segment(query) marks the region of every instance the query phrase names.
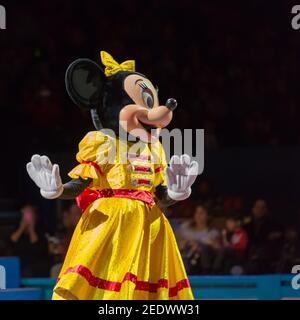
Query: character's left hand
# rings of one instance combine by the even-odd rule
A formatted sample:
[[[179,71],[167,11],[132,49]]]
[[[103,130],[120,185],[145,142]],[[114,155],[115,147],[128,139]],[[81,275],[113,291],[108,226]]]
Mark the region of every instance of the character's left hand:
[[[169,167],[165,168],[165,173],[167,184],[168,190],[168,194],[171,199],[179,201],[186,199],[190,196],[191,192],[191,187],[195,180],[198,174],[198,163],[195,161],[191,161],[191,159],[188,155],[184,154],[185,155],[179,156],[175,155],[171,158]]]

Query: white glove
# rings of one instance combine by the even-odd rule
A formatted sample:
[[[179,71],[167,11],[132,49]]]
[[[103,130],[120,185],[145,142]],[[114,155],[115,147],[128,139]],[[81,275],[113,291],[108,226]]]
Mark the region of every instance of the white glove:
[[[179,201],[187,199],[191,193],[191,187],[195,180],[198,174],[198,163],[195,161],[191,161],[191,158],[185,154],[180,156],[175,155],[171,158],[169,167],[165,168],[165,173],[168,190],[168,194],[171,199]]]
[[[41,156],[36,154],[31,157],[31,162],[27,163],[27,171],[30,177],[40,189],[40,192],[43,197],[47,199],[53,199],[57,198],[61,195],[63,191],[63,187],[59,171],[59,166],[56,164],[53,165],[47,156]]]

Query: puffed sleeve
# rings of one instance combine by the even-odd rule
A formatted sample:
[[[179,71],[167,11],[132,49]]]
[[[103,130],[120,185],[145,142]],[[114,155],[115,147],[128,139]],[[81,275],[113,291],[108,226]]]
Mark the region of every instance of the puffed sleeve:
[[[155,154],[158,156],[154,157],[154,165],[155,171],[154,186],[156,187],[160,185],[165,186],[166,186],[166,181],[165,177],[164,170],[167,166],[167,163],[165,153],[162,144],[158,141],[156,146],[156,150]]]
[[[85,180],[89,178],[98,180],[105,169],[106,161],[109,148],[109,141],[108,136],[99,131],[88,132],[79,144],[79,150],[76,156],[76,158],[79,164],[69,172],[69,176],[74,179],[81,178]]]

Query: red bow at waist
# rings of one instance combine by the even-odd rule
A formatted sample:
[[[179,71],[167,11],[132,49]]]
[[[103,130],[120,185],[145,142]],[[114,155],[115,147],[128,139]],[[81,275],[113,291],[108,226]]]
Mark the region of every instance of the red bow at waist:
[[[93,190],[87,187],[76,199],[77,204],[83,212],[91,203],[100,198],[106,198],[110,197],[125,198],[133,199],[142,201],[150,206],[150,207],[154,205],[154,200],[151,192],[143,190],[127,189],[109,189],[97,190]]]

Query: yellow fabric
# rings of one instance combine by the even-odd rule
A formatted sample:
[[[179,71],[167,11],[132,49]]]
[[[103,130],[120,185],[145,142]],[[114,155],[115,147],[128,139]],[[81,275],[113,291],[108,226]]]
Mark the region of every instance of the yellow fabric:
[[[76,228],[57,283],[54,290],[53,299],[180,299],[193,299],[192,290],[188,287],[181,288],[174,295],[174,288],[187,277],[174,235],[167,219],[157,205],[150,207],[142,201],[125,198],[102,198],[93,202],[84,212]],[[98,169],[87,163],[78,166],[69,173],[72,178],[81,177],[93,177],[91,188],[99,190],[108,188],[119,189],[132,189],[145,190],[154,194],[157,185],[165,182],[163,169],[156,173],[155,169],[166,166],[166,161],[160,157],[164,156],[160,142],[150,148],[146,143],[141,147],[139,160],[131,157],[134,153],[131,149],[127,150],[126,155],[131,154],[130,163],[124,164],[121,160],[127,143],[106,136],[98,131],[88,133],[79,145],[78,162],[91,161],[97,164]],[[139,284],[124,278],[128,274],[133,275],[138,283],[142,281],[147,283],[156,284],[162,281],[168,281],[168,287],[159,287],[155,290],[144,290],[139,288]],[[114,145],[118,145],[113,164],[105,162],[104,154]],[[128,168],[133,165],[151,167],[151,173],[136,173]],[[101,287],[102,282],[119,283],[119,290],[109,290]],[[131,182],[137,179],[150,179],[152,186],[136,185]],[[79,267],[85,269],[84,274],[73,270]],[[154,157],[160,158],[160,163],[153,164]]]
[[[109,137],[98,131],[96,132],[90,132],[83,138],[79,144],[79,151],[76,156],[76,159],[80,164],[75,167],[74,169],[69,172],[69,176],[74,179],[81,177],[81,178],[85,179],[89,178],[93,179],[97,186],[98,179],[100,179],[100,173],[95,166],[90,165],[89,163],[96,163],[102,171],[105,169],[106,160],[109,152],[113,146],[113,141]]]
[[[75,179],[79,178],[80,177],[84,179],[85,180],[89,178],[96,180],[99,179],[99,173],[96,168],[90,165],[83,164],[79,164],[69,172],[69,176]]]
[[[134,72],[135,70],[135,61],[133,60],[128,60],[120,64],[116,62],[110,54],[104,51],[101,51],[100,54],[101,60],[104,66],[105,66],[105,70],[104,72],[107,77],[115,74],[120,71],[130,71]]]
[[[104,134],[100,131],[94,131],[88,133],[79,144],[79,151],[76,156],[77,161],[81,163],[69,172],[69,176],[74,179],[81,177],[82,179],[93,178],[90,188],[100,190],[109,188],[116,189],[136,189],[148,191],[154,194],[155,188],[159,185],[165,185],[164,169],[167,165],[163,149],[159,141],[153,145],[141,144],[138,153],[125,142],[110,137]],[[146,167],[150,168],[151,173],[137,173],[130,170],[130,165]],[[128,163],[123,161],[127,159],[127,154],[131,155],[137,153],[144,158],[151,157],[148,162],[142,159],[133,159]],[[134,182],[138,179],[145,179],[150,180],[151,184],[149,186],[141,185],[137,188]],[[96,163],[100,169],[101,173],[92,165],[89,163]],[[111,150],[117,150],[112,153]]]

